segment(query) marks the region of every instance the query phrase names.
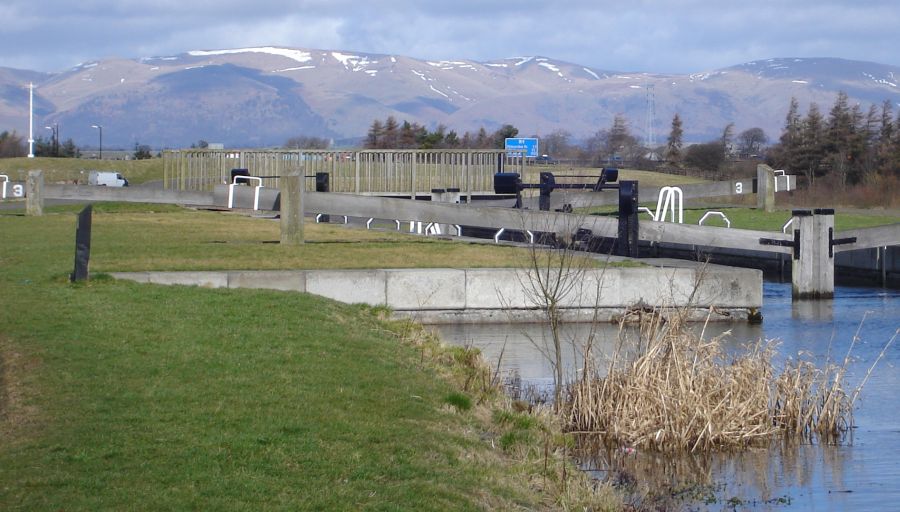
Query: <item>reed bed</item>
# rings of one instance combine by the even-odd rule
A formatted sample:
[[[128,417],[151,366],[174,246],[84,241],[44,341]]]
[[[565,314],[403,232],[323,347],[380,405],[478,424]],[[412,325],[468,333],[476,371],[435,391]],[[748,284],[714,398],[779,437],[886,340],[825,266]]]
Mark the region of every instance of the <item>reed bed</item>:
[[[642,319],[636,346],[626,351],[625,329],[620,329],[620,341],[611,358],[605,375],[601,376],[589,353],[581,377],[569,386],[562,412],[569,431],[597,435],[606,445],[668,452],[731,449],[766,443],[778,437],[808,441],[838,442],[852,425],[853,404],[872,369],[858,387],[847,393],[846,371],[850,358],[849,352],[840,365],[828,361],[822,368],[807,360],[787,361],[779,372],[773,362],[777,342],[761,339],[736,355],[727,354],[719,337],[707,340],[686,326],[680,314],[667,317],[654,313]]]

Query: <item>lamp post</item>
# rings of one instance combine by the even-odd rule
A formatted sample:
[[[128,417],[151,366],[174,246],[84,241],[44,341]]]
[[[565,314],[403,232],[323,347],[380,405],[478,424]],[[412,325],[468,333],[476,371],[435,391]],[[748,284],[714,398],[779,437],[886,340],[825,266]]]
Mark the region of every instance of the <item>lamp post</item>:
[[[54,126],[45,126],[45,128],[52,131],[52,138],[51,143],[52,141],[54,157],[59,157],[59,128],[58,123],[55,123]]]
[[[99,159],[102,160],[102,125],[92,125],[92,128],[95,128],[99,130]]]

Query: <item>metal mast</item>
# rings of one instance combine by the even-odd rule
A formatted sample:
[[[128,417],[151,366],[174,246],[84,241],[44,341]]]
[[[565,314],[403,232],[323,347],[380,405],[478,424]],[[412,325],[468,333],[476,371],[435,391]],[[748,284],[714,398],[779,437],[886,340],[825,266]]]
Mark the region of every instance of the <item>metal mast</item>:
[[[654,85],[650,84],[646,86],[646,123],[645,127],[646,139],[646,146],[649,151],[654,151],[656,147],[656,142],[654,130],[655,118],[655,98]]]

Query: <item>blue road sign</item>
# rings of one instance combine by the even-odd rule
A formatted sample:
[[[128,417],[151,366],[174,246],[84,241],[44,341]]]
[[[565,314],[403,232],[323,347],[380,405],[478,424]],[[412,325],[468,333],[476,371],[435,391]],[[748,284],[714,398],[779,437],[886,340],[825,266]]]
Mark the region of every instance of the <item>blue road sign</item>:
[[[528,158],[537,158],[539,155],[539,146],[537,138],[505,138],[505,150],[509,152],[512,151],[525,151],[525,156]],[[515,155],[519,153],[511,153]]]

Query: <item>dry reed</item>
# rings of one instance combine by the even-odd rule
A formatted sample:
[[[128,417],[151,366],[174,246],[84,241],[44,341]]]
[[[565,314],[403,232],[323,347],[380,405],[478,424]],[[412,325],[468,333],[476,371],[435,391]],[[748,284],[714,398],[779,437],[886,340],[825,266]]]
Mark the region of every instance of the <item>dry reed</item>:
[[[658,314],[650,314],[642,321],[635,355],[624,356],[624,329],[620,329],[620,341],[611,359],[605,376],[600,376],[590,355],[586,356],[582,377],[570,385],[563,413],[569,431],[597,435],[609,446],[623,446],[661,451],[702,451],[738,448],[767,442],[780,435],[797,440],[835,442],[852,426],[852,406],[865,380],[850,394],[845,391],[849,352],[840,366],[829,362],[821,369],[808,360],[788,361],[780,373],[773,365],[776,343],[770,339],[751,344],[741,355],[729,356],[723,348],[720,337],[707,340],[687,327],[680,314],[665,318]]]

